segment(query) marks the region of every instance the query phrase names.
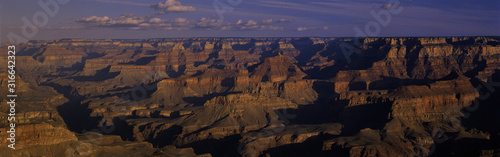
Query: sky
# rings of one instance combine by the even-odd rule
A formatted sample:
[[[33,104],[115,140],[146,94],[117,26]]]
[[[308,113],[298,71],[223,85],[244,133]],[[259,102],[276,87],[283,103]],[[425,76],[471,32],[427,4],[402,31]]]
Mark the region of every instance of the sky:
[[[500,36],[500,0],[306,0],[134,0],[5,0],[0,3],[0,43],[11,41],[40,40],[51,40],[65,38],[112,39],[176,38],[183,37],[409,37],[432,36]]]

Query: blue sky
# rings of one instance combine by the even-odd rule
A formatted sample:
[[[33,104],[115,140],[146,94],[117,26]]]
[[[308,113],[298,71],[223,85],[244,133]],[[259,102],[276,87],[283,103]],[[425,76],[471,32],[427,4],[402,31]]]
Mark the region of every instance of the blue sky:
[[[71,0],[66,4],[59,4],[59,10],[54,17],[49,17],[46,24],[40,24],[34,28],[38,31],[32,36],[23,36],[22,31],[24,27],[23,16],[33,23],[33,17],[39,12],[45,12],[36,0],[21,0],[17,1],[0,2],[0,42],[7,40],[7,34],[11,32],[29,39],[89,38],[106,39],[121,39],[187,37],[298,37],[309,36],[332,37],[373,36],[385,37],[394,36],[500,36],[500,0],[494,0],[322,0],[310,1],[296,0],[136,0]],[[385,16],[375,17],[371,13],[388,13],[390,19]],[[39,0],[46,2],[55,0]]]

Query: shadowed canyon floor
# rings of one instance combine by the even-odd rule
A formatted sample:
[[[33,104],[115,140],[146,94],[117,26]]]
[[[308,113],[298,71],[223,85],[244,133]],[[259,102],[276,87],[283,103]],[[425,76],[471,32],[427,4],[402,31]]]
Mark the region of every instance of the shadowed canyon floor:
[[[16,58],[18,75],[17,81],[19,100],[17,109],[18,139],[16,150],[7,149],[8,121],[0,122],[0,156],[262,156],[348,156],[357,157],[380,156],[500,156],[500,109],[499,105],[500,73],[500,37],[436,37],[431,38],[197,38],[122,40],[63,39],[52,41],[33,41],[19,45]],[[2,68],[0,80],[3,89],[7,83],[6,68]],[[6,119],[9,108],[1,105],[0,116]],[[4,97],[1,104],[6,104],[8,100]],[[7,95],[7,90],[2,90],[0,94]],[[5,54],[0,59],[6,62]]]

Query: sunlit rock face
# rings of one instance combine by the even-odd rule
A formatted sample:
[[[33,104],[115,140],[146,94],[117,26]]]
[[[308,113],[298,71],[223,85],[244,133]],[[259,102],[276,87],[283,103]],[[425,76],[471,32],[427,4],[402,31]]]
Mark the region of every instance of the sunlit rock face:
[[[50,41],[33,41],[18,46],[17,61],[17,83],[20,99],[17,115],[18,131],[23,134],[13,155],[72,156],[94,156],[98,155],[121,156],[177,156],[181,155],[190,156],[368,156],[447,156],[459,154],[470,156],[499,156],[499,127],[498,87],[500,64],[500,39],[496,37],[435,37],[430,38],[196,38],[125,40],[109,40],[66,39]],[[0,135],[7,136],[8,122],[1,121]],[[342,51],[344,44],[352,45],[359,51],[350,53]],[[2,88],[7,82],[5,69],[0,69]],[[9,108],[1,105],[0,117],[7,118]],[[5,62],[7,58],[3,53],[0,61]],[[435,140],[446,135],[446,141]],[[4,105],[9,100],[5,98],[0,100]],[[0,144],[5,145],[9,141],[3,140]],[[7,95],[3,89],[0,94]]]

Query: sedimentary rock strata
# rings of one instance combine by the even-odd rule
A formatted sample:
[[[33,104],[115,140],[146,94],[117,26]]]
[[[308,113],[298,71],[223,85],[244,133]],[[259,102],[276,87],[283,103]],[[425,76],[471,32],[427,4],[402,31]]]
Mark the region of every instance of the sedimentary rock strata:
[[[402,156],[415,155],[419,156],[464,154],[469,155],[499,155],[499,144],[498,119],[488,119],[490,125],[469,122],[466,117],[473,114],[472,119],[484,119],[498,112],[497,102],[498,76],[500,68],[500,37],[431,37],[425,38],[208,38],[121,40],[110,40],[65,39],[50,41],[32,41],[18,46],[17,64],[20,104],[18,114],[19,131],[25,135],[19,138],[19,149],[12,153],[34,155],[41,151],[49,152],[44,156],[71,155],[166,156],[170,155],[237,156],[243,155],[284,156]],[[6,136],[7,123],[1,122],[0,135]],[[357,51],[347,52],[342,50],[346,44],[354,47]],[[5,117],[7,108],[1,107],[0,116]],[[465,151],[470,140],[477,144]],[[0,60],[5,61],[6,57],[1,55]],[[2,88],[6,80],[1,79]]]

